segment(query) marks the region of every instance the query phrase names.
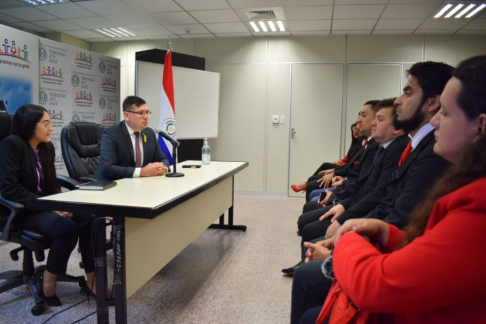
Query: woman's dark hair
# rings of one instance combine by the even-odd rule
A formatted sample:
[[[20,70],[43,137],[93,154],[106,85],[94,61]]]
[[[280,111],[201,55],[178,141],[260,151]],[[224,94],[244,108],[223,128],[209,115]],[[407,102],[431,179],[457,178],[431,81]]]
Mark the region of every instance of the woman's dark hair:
[[[357,126],[357,122],[356,122],[350,126],[351,133],[352,137],[351,146],[357,142],[362,140],[359,137],[357,138],[356,139],[353,133],[353,128],[356,128]]]
[[[445,173],[434,185],[423,202],[419,204],[412,214],[410,223],[405,229],[407,233],[407,237],[404,246],[423,234],[428,221],[434,206],[438,199],[449,193],[462,187],[478,179],[486,176],[486,137],[486,133],[473,141],[465,151],[461,157],[459,163],[450,167]],[[453,77],[457,78],[461,83],[461,88],[457,97],[457,103],[460,108],[471,121],[481,114],[486,114],[486,56],[478,56],[462,61],[454,72]]]
[[[20,107],[14,115],[13,124],[13,134],[17,135],[27,142],[34,136],[37,125],[41,120],[44,114],[49,112],[46,109],[40,106],[31,104],[27,104]],[[45,143],[39,143],[38,147],[39,153],[39,161],[43,170],[43,180],[40,184],[40,187],[45,195],[49,195],[55,192],[57,185],[56,175],[53,156],[54,156],[54,149],[52,144],[44,142]]]

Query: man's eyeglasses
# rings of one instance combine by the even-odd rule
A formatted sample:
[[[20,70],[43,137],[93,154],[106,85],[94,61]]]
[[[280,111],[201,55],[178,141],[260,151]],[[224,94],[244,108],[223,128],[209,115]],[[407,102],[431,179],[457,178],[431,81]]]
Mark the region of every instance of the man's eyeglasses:
[[[38,124],[42,125],[47,128],[52,127],[53,127],[52,123],[51,122],[46,120],[47,121],[40,122],[36,124]]]
[[[140,116],[147,115],[147,116],[151,114],[152,114],[152,112],[148,110],[146,111],[133,111],[127,110],[127,112],[136,114]]]

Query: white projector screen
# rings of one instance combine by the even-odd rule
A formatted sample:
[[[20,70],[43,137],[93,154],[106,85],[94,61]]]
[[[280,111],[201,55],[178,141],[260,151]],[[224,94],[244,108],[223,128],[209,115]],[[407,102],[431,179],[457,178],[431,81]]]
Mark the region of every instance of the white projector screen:
[[[176,125],[176,133],[177,139],[187,139],[214,138],[218,137],[218,120],[219,102],[220,74],[212,72],[177,67],[173,67]],[[159,127],[160,102],[162,87],[163,64],[152,63],[136,61],[135,91],[136,95],[142,98],[147,102],[149,109],[153,112],[150,118],[149,127],[154,129]]]

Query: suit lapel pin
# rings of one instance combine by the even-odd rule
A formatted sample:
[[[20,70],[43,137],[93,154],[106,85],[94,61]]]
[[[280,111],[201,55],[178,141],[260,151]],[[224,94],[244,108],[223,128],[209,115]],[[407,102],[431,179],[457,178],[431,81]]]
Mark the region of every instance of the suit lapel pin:
[[[147,143],[147,138],[146,134],[143,134],[144,142],[145,143]]]

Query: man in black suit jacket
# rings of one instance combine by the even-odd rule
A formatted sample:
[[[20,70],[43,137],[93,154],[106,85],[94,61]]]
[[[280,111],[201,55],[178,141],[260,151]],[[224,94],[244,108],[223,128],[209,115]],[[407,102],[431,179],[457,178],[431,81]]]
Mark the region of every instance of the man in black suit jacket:
[[[150,112],[146,103],[143,99],[133,96],[128,96],[123,103],[123,114],[125,120],[115,125],[104,130],[101,141],[100,163],[94,175],[95,179],[110,181],[124,178],[158,176],[162,176],[167,173],[169,162],[160,149],[154,132],[151,128],[147,127]],[[139,147],[139,164],[137,167],[137,144]]]

